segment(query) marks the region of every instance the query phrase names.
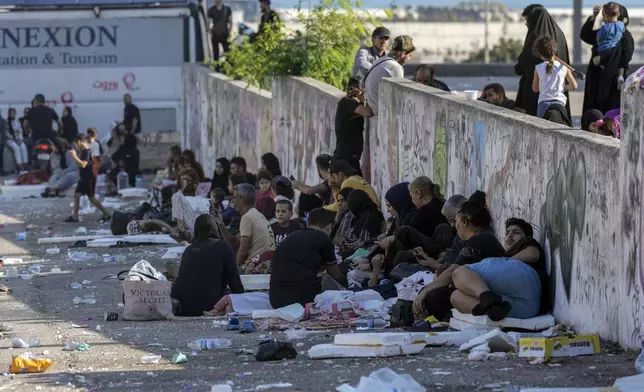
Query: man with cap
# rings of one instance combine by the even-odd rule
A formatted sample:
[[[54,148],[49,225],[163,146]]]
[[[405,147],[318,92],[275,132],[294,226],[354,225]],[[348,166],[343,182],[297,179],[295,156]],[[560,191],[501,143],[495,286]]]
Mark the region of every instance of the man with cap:
[[[363,78],[370,69],[376,60],[387,55],[387,51],[386,49],[389,43],[390,37],[390,31],[386,28],[381,26],[375,29],[372,34],[372,46],[362,46],[356,53],[352,76]]]
[[[389,77],[396,78],[404,78],[404,69],[403,65],[411,59],[411,54],[416,50],[411,36],[404,35],[396,37],[388,56],[382,57],[375,61],[372,67],[366,75],[363,81],[365,88],[365,96],[367,105],[372,109],[376,116],[378,113],[378,93],[379,85],[383,78]]]
[[[280,23],[280,19],[278,15],[271,7],[271,0],[259,0],[261,11],[261,16],[260,23],[258,29],[257,36],[261,35],[267,28],[271,27],[271,25]]]

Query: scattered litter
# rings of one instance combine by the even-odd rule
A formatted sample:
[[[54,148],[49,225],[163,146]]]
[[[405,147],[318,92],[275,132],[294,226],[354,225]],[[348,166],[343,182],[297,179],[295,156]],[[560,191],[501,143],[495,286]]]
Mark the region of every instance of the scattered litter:
[[[89,261],[94,259],[98,256],[95,254],[90,252],[80,251],[68,251],[68,255],[71,260],[75,262],[78,262]]]
[[[97,332],[101,332],[102,328],[100,325],[96,325],[96,328],[95,328]]]
[[[86,298],[74,297],[73,299],[73,303],[77,305],[80,304],[88,304],[93,305],[91,304],[96,304],[96,300],[93,298]]]
[[[212,386],[211,392],[231,392],[233,391],[231,385],[227,384],[218,384]]]
[[[119,316],[119,314],[115,312],[113,312],[105,311],[104,316],[104,321],[117,321]],[[118,303],[119,307],[123,305],[122,303]]]
[[[31,353],[24,353],[13,357],[10,367],[10,373],[16,374],[21,373],[41,373],[46,371],[54,362],[53,360],[45,358],[40,358]]]
[[[60,254],[60,248],[56,247],[52,247],[54,248],[48,248],[46,251],[47,255],[56,255]]]
[[[500,352],[517,351],[518,347],[514,339],[510,336],[499,329],[494,330],[472,339],[466,343],[460,346],[459,350],[462,351],[468,352],[481,345],[486,345],[488,348],[488,352]]]
[[[76,342],[77,341],[68,341],[70,342],[66,342],[63,351],[88,351],[90,347],[88,344]]]
[[[34,230],[40,227],[34,224],[29,224],[27,225],[26,226],[26,230]]]
[[[359,384],[355,388],[347,384],[343,384],[335,389],[339,392],[386,392],[390,391],[407,392],[426,392],[426,388],[424,387],[407,374],[403,374],[399,375],[389,368],[383,368],[373,372],[367,377],[361,377]]]
[[[83,280],[82,283],[82,285],[88,285],[92,283],[91,281],[87,280]]]
[[[304,328],[300,329],[289,329],[285,331],[286,339],[288,341],[297,340],[306,338],[307,334],[307,330]]]
[[[172,360],[171,359],[172,364],[180,364],[185,363],[188,361],[187,356],[180,351],[176,350],[178,351],[173,355]]]
[[[196,351],[208,350],[228,348],[232,345],[232,341],[228,339],[213,338],[215,339],[198,339],[189,343],[188,346],[191,350]]]
[[[519,357],[532,358],[567,357],[571,356],[592,355],[600,353],[600,341],[598,333],[597,334],[581,335],[570,338],[565,336],[548,338],[524,338],[520,339],[519,348]]]
[[[298,321],[302,319],[304,315],[304,308],[300,303],[296,303],[282,308],[267,310],[257,310],[252,312],[252,319],[273,318],[277,318],[293,322]]]
[[[70,284],[71,289],[82,289],[83,287],[82,283],[74,282]]]
[[[23,259],[22,258],[12,257],[1,257],[0,260],[0,262],[6,266],[13,265],[21,264],[23,263]]]
[[[27,237],[27,233],[25,232],[21,232],[23,233],[17,233],[16,236],[16,240],[21,241],[25,241]]]
[[[162,357],[158,355],[147,355],[149,356],[144,356],[140,358],[140,362],[143,364],[158,364],[160,361]]]
[[[40,346],[40,340],[37,338],[24,339],[18,338],[13,338],[12,341],[12,347],[15,348],[31,348]]]
[[[50,273],[62,273],[62,270],[61,269],[57,267],[53,267],[52,269],[51,267]]]
[[[117,262],[119,263],[124,262],[127,260],[125,256],[121,255],[117,255],[111,256],[107,255],[109,256],[104,256],[103,261],[106,262]]]
[[[255,351],[255,359],[259,361],[268,361],[288,359],[293,359],[297,357],[297,352],[293,346],[289,343],[272,340],[267,340],[269,341],[260,342]]]
[[[217,328],[221,327],[225,327],[228,325],[228,321],[224,319],[220,319],[222,320],[213,320],[213,327]]]
[[[434,336],[432,336],[434,334],[422,333],[395,332],[381,332],[377,333],[356,333],[336,334],[334,338],[334,345],[343,346],[384,346],[407,345],[412,344],[425,343]]]
[[[87,234],[88,232],[87,228],[85,227],[79,227],[72,233],[77,234]]]
[[[32,265],[28,267],[29,272],[32,274],[39,274],[41,271],[42,266],[40,265]]]
[[[387,357],[418,354],[426,347],[425,343],[419,344],[400,345],[382,346],[343,346],[331,344],[322,344],[313,346],[308,352],[309,357],[313,359],[341,358],[376,357]]]
[[[72,324],[72,327],[75,328],[89,328],[89,325],[85,324],[80,325],[78,324]]]
[[[434,371],[433,370],[432,375],[451,375],[452,373],[453,372],[441,371]],[[421,370],[422,372],[422,369]]]

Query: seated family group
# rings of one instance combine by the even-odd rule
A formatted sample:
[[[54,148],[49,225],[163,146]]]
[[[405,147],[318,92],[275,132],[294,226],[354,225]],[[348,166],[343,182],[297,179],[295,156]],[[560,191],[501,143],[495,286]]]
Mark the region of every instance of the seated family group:
[[[454,195],[445,200],[438,185],[426,176],[392,186],[386,193],[384,207],[372,186],[359,175],[359,169],[345,161],[324,154],[315,158],[321,183],[309,185],[282,175],[278,160],[272,152],[262,156],[262,168],[256,175],[248,172],[244,158],[218,159],[215,172],[207,185],[202,168],[191,152],[174,150],[168,170],[178,184],[162,191],[161,210],[165,210],[170,231],[192,242],[184,251],[171,295],[180,305],[177,315],[188,316],[222,313],[214,307],[226,294],[245,292],[239,274],[270,274],[269,300],[273,308],[313,302],[316,295],[326,290],[375,290],[385,298],[397,297],[395,284],[419,270],[434,272],[434,280],[421,291],[413,302],[413,312],[418,320],[432,315],[440,319],[448,318],[452,308],[472,315],[486,315],[494,321],[507,317],[528,318],[550,311],[544,251],[533,237],[533,227],[523,219],[511,218],[506,221],[503,244],[497,238],[484,192],[477,191],[469,197]],[[209,209],[197,212],[191,200],[204,187],[210,189]],[[383,219],[383,208],[388,209],[389,220]]]

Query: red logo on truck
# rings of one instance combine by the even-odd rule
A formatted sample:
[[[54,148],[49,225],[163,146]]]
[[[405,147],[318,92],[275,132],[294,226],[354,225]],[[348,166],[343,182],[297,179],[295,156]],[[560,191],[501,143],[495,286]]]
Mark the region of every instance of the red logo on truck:
[[[138,89],[140,88],[135,86],[136,80],[136,76],[131,72],[129,72],[124,75],[122,79],[124,84],[129,91],[133,91],[140,90]]]
[[[93,85],[94,88],[97,89],[104,91],[117,91],[119,86],[118,82],[116,81],[95,81]]]
[[[63,103],[63,104],[67,105],[73,102],[73,96],[72,92],[68,91],[61,94],[60,98]]]

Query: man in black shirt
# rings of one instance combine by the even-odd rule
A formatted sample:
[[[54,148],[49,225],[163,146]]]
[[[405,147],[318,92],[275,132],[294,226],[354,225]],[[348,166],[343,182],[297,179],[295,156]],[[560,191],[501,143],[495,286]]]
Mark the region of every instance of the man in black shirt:
[[[504,88],[501,84],[497,83],[493,83],[484,87],[482,97],[484,101],[490,104],[503,107],[512,110],[516,110],[516,102],[506,97],[506,93]]]
[[[327,233],[333,221],[333,214],[330,214],[322,208],[318,208],[311,211],[308,217],[308,228],[297,231],[289,235],[276,250],[273,256],[269,290],[269,298],[272,308],[278,308],[296,303],[304,305],[313,301],[316,295],[320,293],[320,285],[317,278],[319,269],[325,269],[328,274],[347,288],[348,283],[338,268],[334,246]]]
[[[435,69],[427,64],[420,64],[416,70],[414,81],[418,83],[438,89],[448,92],[450,92],[449,87],[443,82],[435,78]]]
[[[123,96],[124,110],[124,114],[123,121],[119,127],[119,131],[124,132],[137,134],[141,132],[141,121],[140,112],[137,106],[132,103],[132,98],[130,94],[126,94]]]
[[[57,122],[58,130],[62,130],[62,123],[59,117],[54,110],[46,106],[45,97],[41,94],[36,94],[33,101],[33,108],[26,113],[23,124],[23,128],[26,132],[26,133],[31,135],[31,140],[34,142],[41,139],[48,139],[53,140],[55,137],[53,126],[53,122]]]
[[[258,185],[257,184],[257,179],[256,175],[251,173],[247,172],[247,164],[244,158],[239,156],[235,156],[230,161],[230,171],[232,175],[237,173],[245,175],[248,183],[254,186]]]
[[[212,24],[211,31],[211,39],[213,50],[213,60],[218,62],[220,55],[219,44],[221,44],[223,48],[223,52],[227,53],[229,49],[229,40],[232,27],[232,12],[231,8],[223,4],[223,0],[214,0],[214,4],[208,11],[208,17]]]
[[[373,116],[373,110],[363,104],[363,91],[360,87],[360,81],[356,78],[351,78],[347,85],[347,96],[342,98],[339,102],[337,107],[335,121],[336,147],[333,157],[334,160],[346,160],[362,177],[360,162],[364,144],[364,118]]]
[[[276,25],[280,23],[280,19],[278,15],[275,11],[271,9],[271,0],[259,0],[261,11],[261,17],[260,22],[256,36],[258,37],[260,35],[269,28],[274,27],[271,25]]]

